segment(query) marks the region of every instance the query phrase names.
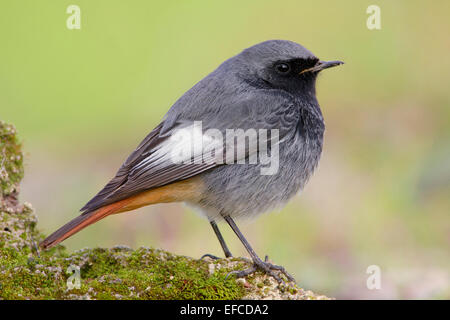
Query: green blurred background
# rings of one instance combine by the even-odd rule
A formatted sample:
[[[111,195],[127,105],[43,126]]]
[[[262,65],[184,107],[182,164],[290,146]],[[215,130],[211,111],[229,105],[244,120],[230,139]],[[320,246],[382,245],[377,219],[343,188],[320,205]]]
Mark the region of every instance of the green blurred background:
[[[78,214],[78,210],[113,176],[122,162],[182,94],[224,60],[249,46],[268,39],[287,39],[301,43],[323,59],[338,59],[347,62],[344,66],[324,72],[318,82],[318,96],[327,124],[323,157],[318,170],[302,193],[294,198],[284,209],[241,224],[243,232],[261,256],[267,253],[274,262],[286,266],[304,288],[338,298],[449,298],[450,242],[450,106],[449,83],[450,74],[449,1],[261,1],[181,1],[59,0],[0,0],[0,119],[16,124],[26,152],[26,172],[21,197],[34,205],[43,231],[49,233]],[[194,257],[207,253],[222,255],[221,249],[207,221],[182,204],[152,206],[106,219],[63,243],[71,250],[96,246],[128,245],[132,247],[151,246]],[[368,30],[366,8],[373,3],[381,7],[381,30]],[[81,9],[81,30],[68,30],[66,7],[76,3]],[[381,269],[381,290],[367,290],[368,265],[378,265]],[[226,225],[221,224],[224,235],[235,255],[246,255],[243,247]]]

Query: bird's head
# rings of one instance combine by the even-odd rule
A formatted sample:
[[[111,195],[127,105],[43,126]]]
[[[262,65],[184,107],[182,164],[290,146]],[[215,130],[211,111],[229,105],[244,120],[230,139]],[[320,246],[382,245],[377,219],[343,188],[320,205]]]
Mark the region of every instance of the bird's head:
[[[283,40],[269,40],[250,47],[241,52],[236,58],[236,62],[243,72],[239,75],[250,81],[256,78],[269,86],[286,90],[294,94],[309,91],[315,92],[315,80],[319,72],[325,69],[343,64],[341,61],[323,61],[319,59],[312,53],[301,45],[291,41]]]

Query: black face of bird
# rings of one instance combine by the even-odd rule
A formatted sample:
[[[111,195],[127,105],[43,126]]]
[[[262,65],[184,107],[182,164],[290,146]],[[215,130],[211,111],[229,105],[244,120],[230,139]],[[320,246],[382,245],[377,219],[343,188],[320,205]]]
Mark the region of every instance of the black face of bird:
[[[302,91],[310,91],[314,92],[315,81],[318,74],[321,70],[343,64],[341,61],[322,61],[315,57],[309,57],[307,58],[298,58],[286,60],[280,60],[270,64],[264,68],[264,69],[260,74],[261,78],[268,84],[276,88],[283,89],[289,92],[296,94],[302,93]]]

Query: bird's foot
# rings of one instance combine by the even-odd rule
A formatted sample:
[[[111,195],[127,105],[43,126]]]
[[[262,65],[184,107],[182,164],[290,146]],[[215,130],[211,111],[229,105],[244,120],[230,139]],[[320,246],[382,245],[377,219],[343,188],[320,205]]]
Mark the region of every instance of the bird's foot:
[[[199,259],[202,260],[207,257],[214,260],[219,260],[223,258],[219,257],[218,257],[214,255],[210,254],[205,254]],[[230,253],[228,256],[227,254],[225,258],[229,258],[233,256]]]
[[[276,271],[285,275],[288,280],[295,283],[295,279],[286,271],[284,267],[272,264],[268,260],[268,256],[266,256],[264,261],[258,258],[253,260],[253,265],[249,268],[245,270],[239,271],[233,271],[228,274],[226,278],[233,274],[238,278],[245,277],[259,270],[263,271],[274,278],[277,282],[281,284],[285,284],[284,280],[278,275]]]
[[[214,260],[218,260],[221,259],[221,258],[211,254],[203,254],[205,255],[201,256],[200,260],[202,260],[207,257]]]
[[[205,254],[199,259],[202,260],[206,257],[208,257],[214,260],[218,260],[223,259],[214,255],[210,254],[206,253],[208,254]],[[225,251],[224,249],[225,257],[226,258],[231,258],[233,257],[231,253],[228,249],[227,247]]]

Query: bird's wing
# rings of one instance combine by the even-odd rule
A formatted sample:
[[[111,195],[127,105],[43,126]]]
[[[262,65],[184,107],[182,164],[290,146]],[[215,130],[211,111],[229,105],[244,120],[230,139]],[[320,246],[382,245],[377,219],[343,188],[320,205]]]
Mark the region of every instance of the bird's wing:
[[[250,96],[238,103],[212,112],[208,112],[196,119],[174,119],[168,126],[168,121],[164,121],[155,128],[141,143],[122,165],[113,179],[91,200],[81,209],[85,214],[101,207],[124,199],[141,192],[192,177],[217,166],[248,158],[250,154],[255,154],[259,146],[267,146],[269,141],[275,137],[269,133],[265,136],[246,135],[246,140],[232,139],[235,146],[232,153],[226,154],[227,148],[227,129],[241,129],[245,132],[249,129],[263,129],[270,130],[276,128],[279,142],[286,137],[298,123],[299,115],[299,109],[288,99],[277,99],[270,95],[259,94]],[[217,139],[213,132],[223,134],[223,140]],[[234,152],[242,148],[244,153]]]

